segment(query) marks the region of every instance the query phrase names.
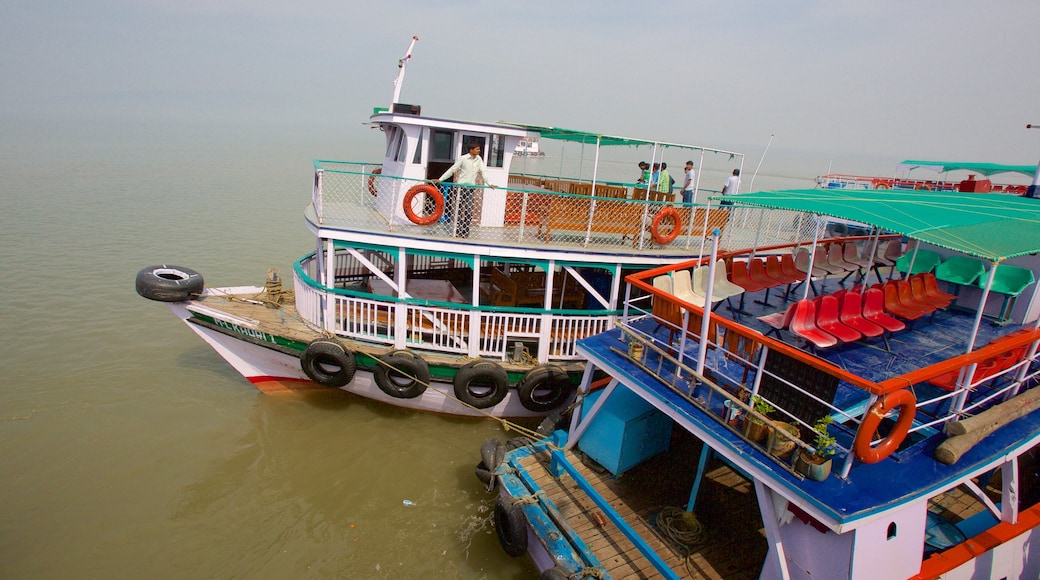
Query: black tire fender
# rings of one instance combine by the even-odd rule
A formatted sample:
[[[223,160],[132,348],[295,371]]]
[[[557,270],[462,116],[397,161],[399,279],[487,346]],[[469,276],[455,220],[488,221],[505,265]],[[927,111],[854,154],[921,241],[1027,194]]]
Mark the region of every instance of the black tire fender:
[[[545,412],[553,410],[561,405],[570,397],[574,390],[574,386],[570,382],[567,372],[558,366],[549,364],[544,364],[535,367],[527,372],[518,385],[518,396],[523,406],[529,410],[537,412]]]
[[[165,264],[147,267],[139,271],[136,277],[135,287],[138,294],[152,300],[164,302],[178,302],[193,299],[201,295],[204,289],[204,282],[202,276],[194,270],[184,267]]]
[[[323,386],[334,387],[341,387],[351,382],[356,371],[356,361],[353,353],[339,342],[334,340],[321,338],[314,340],[308,344],[301,358],[301,368],[310,379]]]
[[[499,496],[496,500],[493,517],[496,533],[504,551],[512,557],[519,557],[527,553],[528,543],[527,519],[521,507],[513,498],[506,496]]]
[[[502,401],[508,393],[508,376],[505,370],[498,364],[492,361],[478,360],[466,364],[457,371],[453,381],[455,395],[458,400],[479,409],[492,407]]]
[[[396,350],[381,356],[380,361],[374,372],[374,379],[379,389],[391,397],[408,399],[418,397],[424,393],[430,381],[430,375],[428,363],[421,357],[410,351],[404,350]]]

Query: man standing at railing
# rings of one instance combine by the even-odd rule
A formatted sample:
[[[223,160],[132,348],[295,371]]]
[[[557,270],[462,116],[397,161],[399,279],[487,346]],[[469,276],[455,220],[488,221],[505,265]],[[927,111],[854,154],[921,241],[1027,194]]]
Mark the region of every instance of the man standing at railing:
[[[454,182],[458,185],[453,188],[447,204],[456,220],[457,226],[454,234],[458,237],[468,237],[471,224],[475,191],[475,187],[464,187],[478,185],[478,176],[482,183],[493,189],[497,187],[488,181],[486,174],[486,168],[480,155],[481,149],[479,142],[470,142],[468,149],[468,154],[461,157],[437,179],[433,180],[433,184],[438,184],[453,174],[459,172]]]

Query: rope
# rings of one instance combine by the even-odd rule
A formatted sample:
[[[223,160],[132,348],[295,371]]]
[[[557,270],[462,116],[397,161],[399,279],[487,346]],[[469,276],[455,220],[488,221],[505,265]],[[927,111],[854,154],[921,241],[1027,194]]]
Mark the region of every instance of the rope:
[[[707,541],[707,529],[699,522],[694,514],[672,506],[665,506],[656,518],[655,523],[659,530],[669,539],[687,549],[700,545]]]

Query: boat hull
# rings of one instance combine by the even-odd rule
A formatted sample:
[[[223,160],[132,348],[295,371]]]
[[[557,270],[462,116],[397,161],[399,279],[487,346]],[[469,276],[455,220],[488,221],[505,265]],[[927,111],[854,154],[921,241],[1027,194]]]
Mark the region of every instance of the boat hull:
[[[303,372],[298,356],[253,340],[244,334],[225,332],[193,322],[193,314],[188,308],[191,302],[168,303],[172,311],[207,344],[237,371],[260,391],[270,393],[335,388],[318,385]],[[373,372],[359,368],[351,381],[340,389],[353,394],[385,404],[408,409],[459,416],[482,417],[490,416],[516,418],[544,416],[544,412],[531,411],[522,405],[516,389],[511,389],[500,403],[486,409],[475,409],[456,400],[451,383],[432,382],[422,395],[412,398],[395,398],[384,393],[377,384]]]

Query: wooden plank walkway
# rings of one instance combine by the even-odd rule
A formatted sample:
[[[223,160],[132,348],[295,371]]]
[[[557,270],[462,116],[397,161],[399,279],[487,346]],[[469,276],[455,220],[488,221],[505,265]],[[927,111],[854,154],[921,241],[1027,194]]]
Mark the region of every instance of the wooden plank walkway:
[[[696,512],[704,531],[703,542],[688,548],[668,538],[653,523],[664,507],[673,506],[685,510],[695,475],[699,442],[695,442],[696,449],[675,449],[692,444],[674,440],[672,451],[636,467],[617,478],[582,457],[580,453],[567,452],[568,459],[610,505],[657,553],[680,578],[750,579],[759,578],[767,547],[752,483],[719,462],[711,462],[698,497]],[[522,464],[567,522],[590,548],[611,578],[654,578],[659,576],[647,559],[597,507],[568,475],[558,480],[548,472],[548,453],[541,453],[524,458]],[[676,462],[676,454],[683,458]]]

